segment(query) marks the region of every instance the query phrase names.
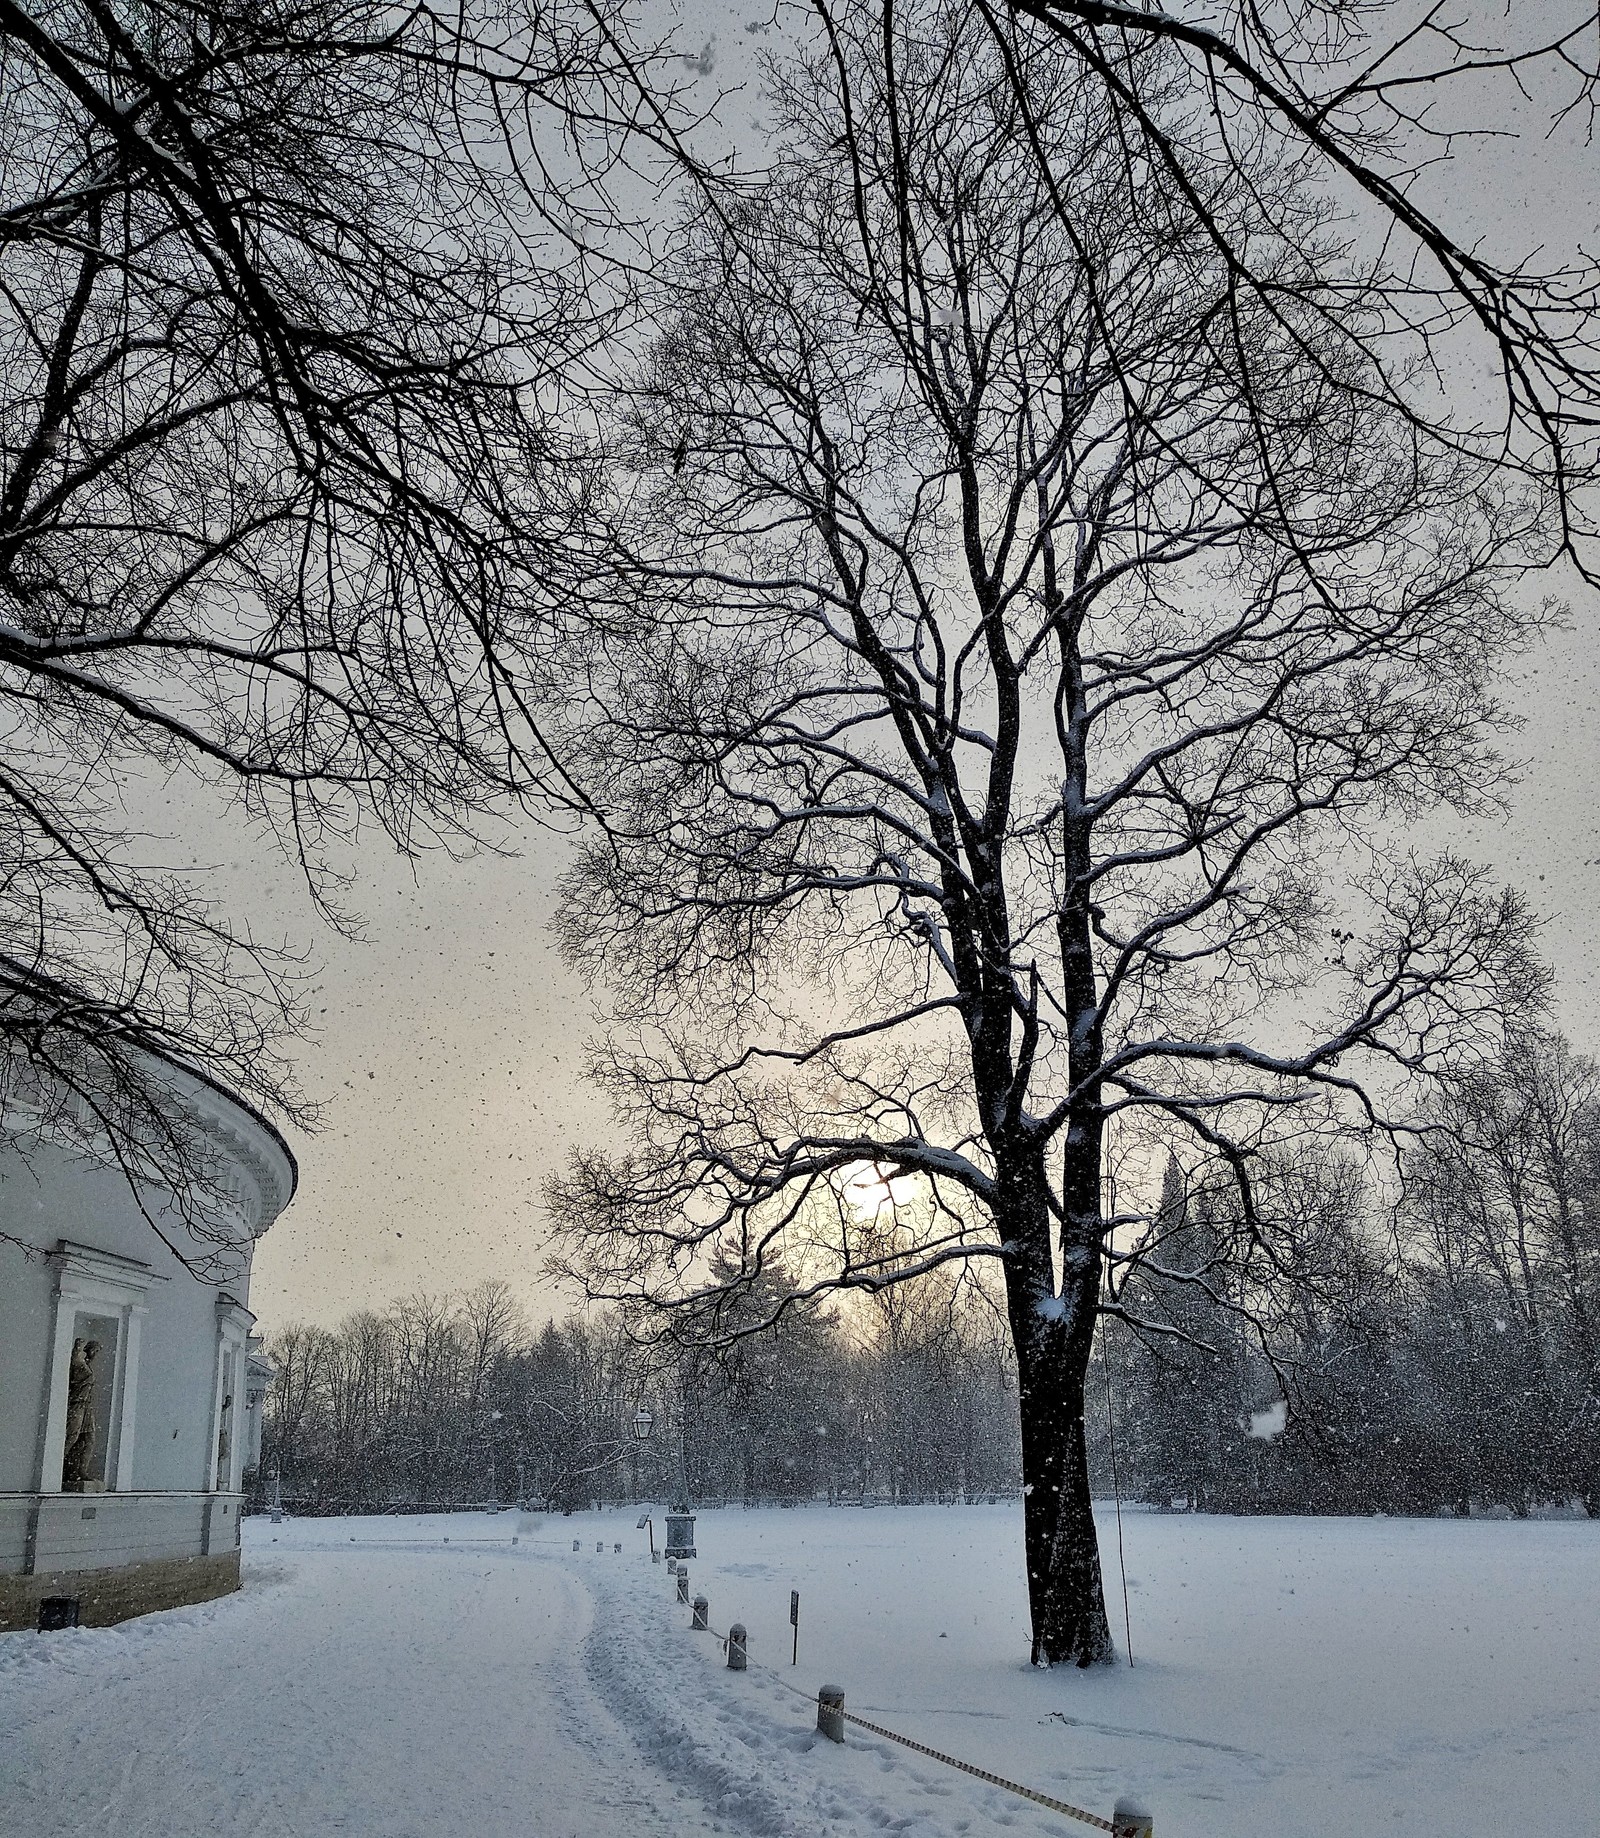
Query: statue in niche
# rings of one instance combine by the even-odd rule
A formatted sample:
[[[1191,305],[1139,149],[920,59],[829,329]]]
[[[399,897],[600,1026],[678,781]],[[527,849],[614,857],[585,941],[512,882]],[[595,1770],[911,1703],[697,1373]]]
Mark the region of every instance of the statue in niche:
[[[229,1477],[228,1459],[231,1448],[229,1429],[231,1408],[233,1401],[231,1393],[224,1395],[221,1408],[217,1455],[217,1485],[219,1489],[225,1488]]]
[[[62,1491],[81,1492],[89,1490],[92,1480],[90,1472],[94,1454],[95,1432],[93,1400],[94,1364],[100,1349],[99,1340],[79,1338],[74,1341],[68,1376],[65,1447],[63,1463]]]

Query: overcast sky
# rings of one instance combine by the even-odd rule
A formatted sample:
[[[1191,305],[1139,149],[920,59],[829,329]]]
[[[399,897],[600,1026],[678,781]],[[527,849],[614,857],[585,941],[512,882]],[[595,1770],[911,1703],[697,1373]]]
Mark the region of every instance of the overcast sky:
[[[325,1321],[416,1289],[458,1289],[489,1275],[507,1278],[538,1317],[558,1306],[541,1279],[540,1183],[581,1139],[602,1136],[606,1118],[579,1082],[583,1040],[594,1026],[586,995],[560,963],[545,933],[563,844],[532,833],[516,858],[422,862],[414,875],[375,841],[356,861],[367,940],[356,945],[317,931],[291,875],[241,847],[190,794],[173,794],[173,834],[207,837],[225,898],[247,901],[261,931],[282,931],[312,943],[324,966],[315,1003],[321,1032],[303,1051],[305,1085],[327,1105],[323,1132],[296,1140],[302,1177],[297,1199],[260,1245],[251,1303],[268,1330],[294,1319]],[[1529,893],[1545,920],[1544,948],[1559,970],[1562,1023],[1581,1047],[1600,1050],[1600,982],[1595,945],[1600,879],[1600,693],[1594,596],[1576,607],[1576,629],[1528,661],[1507,693],[1529,722],[1516,744],[1523,770],[1508,824],[1459,829],[1458,844]],[[1578,144],[1544,147],[1511,196],[1500,163],[1494,200],[1477,199],[1475,214],[1491,236],[1531,208],[1595,214],[1595,154]],[[712,46],[713,83],[749,83],[762,5],[702,7],[687,14],[684,42]],[[730,116],[742,137],[754,112],[743,103]]]

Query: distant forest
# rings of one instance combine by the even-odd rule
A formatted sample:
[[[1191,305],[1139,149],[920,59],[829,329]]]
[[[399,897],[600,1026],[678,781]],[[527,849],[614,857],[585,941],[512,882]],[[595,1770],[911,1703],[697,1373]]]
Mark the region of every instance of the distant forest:
[[[1396,1183],[1350,1152],[1278,1152],[1254,1172],[1247,1206],[1235,1181],[1167,1159],[1159,1207],[1107,1303],[1088,1394],[1087,1427],[1097,1488],[1167,1508],[1240,1512],[1464,1514],[1576,1504],[1600,1516],[1600,1075],[1556,1036],[1542,1035],[1457,1083],[1405,1147]],[[489,1282],[461,1296],[416,1296],[326,1328],[286,1327],[267,1341],[276,1366],[255,1493],[309,1513],[532,1500],[557,1510],[668,1497],[683,1477],[695,1502],[973,1500],[1019,1489],[1016,1380],[999,1301],[975,1275],[944,1271],[779,1321],[722,1346],[650,1344],[651,1323],[589,1314],[530,1330],[506,1285]],[[776,1268],[744,1296],[745,1326],[768,1318],[796,1283]],[[1270,1206],[1276,1229],[1262,1234],[1250,1215]],[[634,1433],[641,1405],[650,1413],[649,1437]]]

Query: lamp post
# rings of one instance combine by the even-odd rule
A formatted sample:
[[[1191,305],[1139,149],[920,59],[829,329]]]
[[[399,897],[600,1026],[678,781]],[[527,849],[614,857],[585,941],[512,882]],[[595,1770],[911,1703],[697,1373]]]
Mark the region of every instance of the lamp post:
[[[640,1490],[639,1481],[639,1445],[650,1437],[655,1416],[642,1402],[635,1412],[632,1422],[635,1441],[632,1456],[634,1502],[638,1503]],[[652,1515],[646,1514],[639,1519],[638,1527],[648,1531],[652,1561],[656,1561]]]
[[[680,1409],[678,1426],[677,1451],[678,1480],[675,1501],[667,1516],[665,1556],[671,1560],[696,1557],[694,1516],[689,1507],[684,1431]],[[652,1434],[655,1419],[648,1407],[641,1404],[636,1411],[633,1421],[636,1439],[643,1441]]]
[[[639,1480],[639,1445],[648,1439],[653,1428],[654,1416],[647,1406],[641,1403],[636,1410],[632,1421],[635,1440],[632,1455],[632,1471],[634,1501],[638,1502],[640,1489]]]
[[[495,1408],[489,1412],[489,1485],[491,1511],[499,1511],[498,1491],[498,1468],[494,1426],[502,1420],[503,1412]]]

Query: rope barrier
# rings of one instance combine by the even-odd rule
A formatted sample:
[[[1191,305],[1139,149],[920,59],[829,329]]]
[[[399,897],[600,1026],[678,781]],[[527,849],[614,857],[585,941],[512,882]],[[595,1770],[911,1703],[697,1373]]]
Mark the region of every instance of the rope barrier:
[[[843,1719],[928,1757],[938,1760],[988,1784],[1001,1788],[1061,1814],[1109,1833],[1118,1831],[1114,1823],[1087,1810],[1044,1794],[892,1731],[839,1706],[838,1713]]]
[[[1119,1829],[1114,1823],[1086,1810],[995,1774],[879,1725],[841,1706],[836,1709],[844,1720],[923,1755],[951,1766],[973,1777],[1100,1830],[1115,1834]],[[814,1706],[817,1701],[813,1695],[793,1684],[775,1669],[747,1656],[747,1666],[767,1674],[780,1686]],[[712,1628],[708,1623],[706,1628],[720,1644],[725,1654],[729,1637]]]

